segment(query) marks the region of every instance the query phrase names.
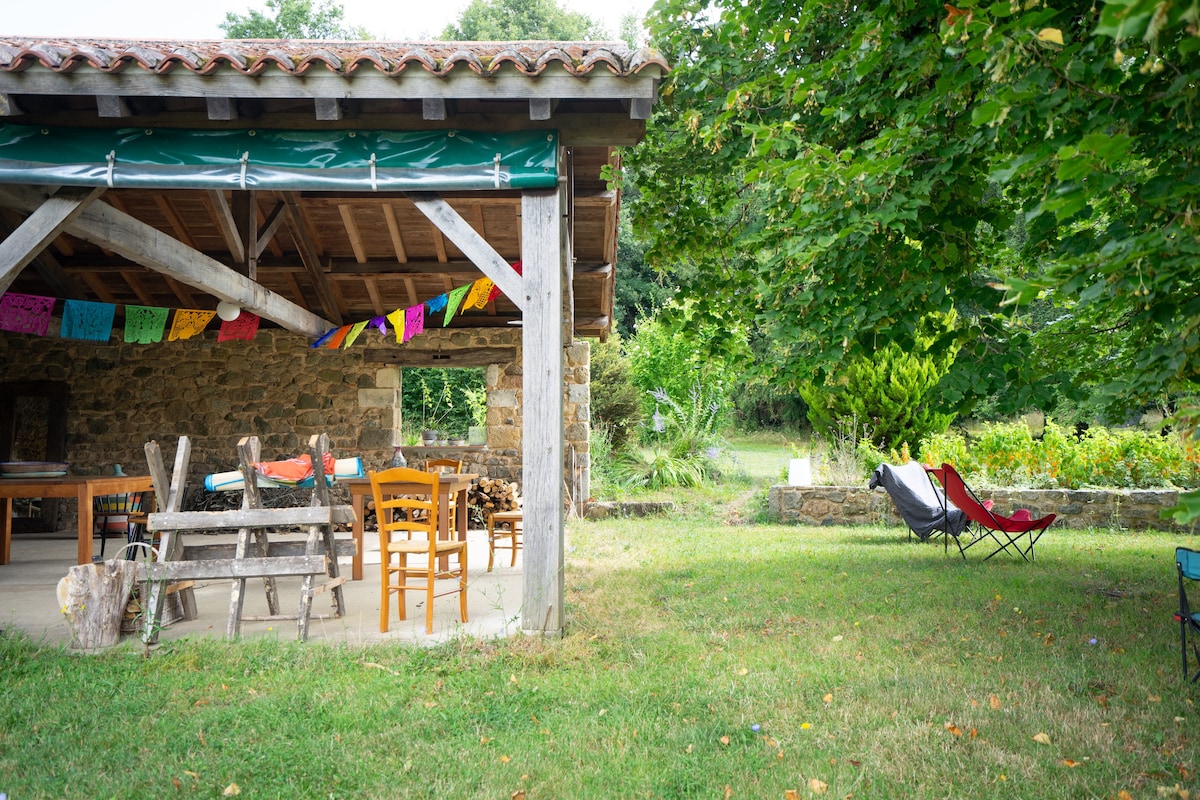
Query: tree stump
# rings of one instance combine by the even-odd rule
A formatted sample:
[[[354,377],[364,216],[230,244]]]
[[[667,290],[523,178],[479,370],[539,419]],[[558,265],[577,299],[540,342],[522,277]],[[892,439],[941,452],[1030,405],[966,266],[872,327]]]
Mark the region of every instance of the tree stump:
[[[122,559],[114,559],[99,563],[78,565],[70,568],[66,579],[66,599],[63,610],[72,629],[72,647],[83,649],[98,649],[114,645],[119,641],[121,625],[137,574],[137,562]]]

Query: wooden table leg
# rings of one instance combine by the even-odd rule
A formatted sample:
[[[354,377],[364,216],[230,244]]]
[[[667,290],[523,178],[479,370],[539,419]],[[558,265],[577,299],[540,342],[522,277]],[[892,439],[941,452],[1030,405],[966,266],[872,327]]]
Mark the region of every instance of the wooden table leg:
[[[78,539],[78,564],[92,564],[93,552],[93,500],[91,487],[84,481],[79,485],[77,497],[78,505],[77,521]]]
[[[364,547],[363,543],[364,531],[365,495],[351,491],[352,506],[354,514],[354,520],[352,524],[353,537],[355,542],[355,553],[352,560],[352,580],[361,580],[363,573],[363,563]]]
[[[0,544],[0,565],[8,564],[10,560],[10,554],[13,523],[13,511],[14,503],[13,498],[9,497],[2,498],[3,523],[3,540]]]

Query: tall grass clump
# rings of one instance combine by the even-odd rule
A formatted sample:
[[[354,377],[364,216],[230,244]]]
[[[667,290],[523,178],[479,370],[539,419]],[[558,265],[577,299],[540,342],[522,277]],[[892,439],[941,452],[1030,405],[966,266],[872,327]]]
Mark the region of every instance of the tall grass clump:
[[[667,390],[660,388],[649,393],[657,403],[650,428],[646,433],[647,447],[627,447],[614,458],[613,472],[622,487],[654,489],[674,487],[693,487],[720,479],[724,465],[735,457],[716,427],[726,408],[719,391],[706,389],[696,381],[684,402],[677,401]]]

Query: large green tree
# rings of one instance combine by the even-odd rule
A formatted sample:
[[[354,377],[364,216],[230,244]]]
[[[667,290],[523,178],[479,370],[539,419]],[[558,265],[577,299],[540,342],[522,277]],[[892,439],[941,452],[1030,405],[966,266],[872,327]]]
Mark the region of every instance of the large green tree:
[[[887,0],[877,3],[715,0],[661,0],[651,18],[651,38],[673,64],[648,136],[629,158],[630,176],[642,193],[634,213],[652,261],[690,260],[701,268],[684,289],[695,298],[692,318],[734,331],[733,321],[749,323],[778,343],[774,362],[759,366],[790,386],[836,374],[838,366],[893,341],[910,349],[920,320],[931,312],[958,311],[960,323],[941,346],[962,346],[940,389],[941,399],[959,408],[992,394],[1014,409],[1049,402],[1058,383],[1073,380],[1075,355],[1087,358],[1089,385],[1126,405],[1195,389],[1200,361],[1200,180],[1195,126],[1200,78],[1197,6],[1126,0],[943,5],[937,0]],[[1032,326],[1027,309],[1035,299],[1051,312],[1057,326]],[[1037,338],[1068,334],[1080,349],[1034,347]]]
[[[327,0],[314,7],[313,0],[266,0],[267,13],[251,8],[245,16],[229,12],[220,26],[228,39],[301,39],[366,40],[372,38],[365,28],[358,26],[346,26],[343,21],[344,10],[341,4]]]
[[[462,12],[457,22],[447,26],[441,35],[444,40],[473,41],[539,40],[575,41],[605,39],[609,37],[602,25],[585,14],[564,9],[552,0],[472,0]]]

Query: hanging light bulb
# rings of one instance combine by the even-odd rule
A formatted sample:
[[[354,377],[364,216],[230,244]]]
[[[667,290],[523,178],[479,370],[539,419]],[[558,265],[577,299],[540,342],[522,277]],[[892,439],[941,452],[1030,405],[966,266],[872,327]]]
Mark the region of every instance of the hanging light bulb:
[[[216,308],[216,312],[219,318],[224,321],[232,321],[240,317],[241,309],[237,304],[226,301],[220,301]]]

